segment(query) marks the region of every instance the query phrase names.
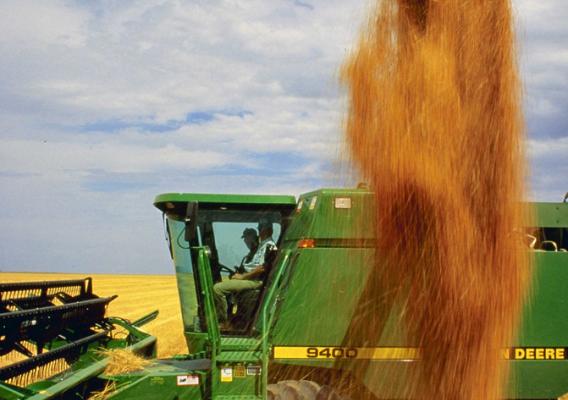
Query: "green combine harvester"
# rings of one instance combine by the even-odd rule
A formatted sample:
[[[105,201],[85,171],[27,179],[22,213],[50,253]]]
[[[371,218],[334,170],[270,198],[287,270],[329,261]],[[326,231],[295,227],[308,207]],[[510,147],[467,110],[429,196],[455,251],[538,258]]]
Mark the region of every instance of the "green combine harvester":
[[[365,189],[322,189],[299,196],[197,194],[165,194],[157,196],[154,205],[164,213],[169,251],[175,267],[188,353],[168,359],[155,359],[142,370],[112,376],[104,375],[105,358],[96,348],[128,347],[147,358],[155,354],[155,339],[138,328],[156,314],[132,322],[103,316],[110,298],[100,299],[93,294],[90,281],[59,283],[2,284],[0,290],[0,354],[18,353],[25,359],[0,368],[0,399],[86,399],[100,388],[111,387],[108,399],[193,399],[343,399],[341,384],[356,388],[349,398],[391,398],[420,361],[420,350],[404,342],[397,306],[385,310],[362,302],[364,292],[373,282],[374,250],[373,194]],[[538,225],[527,229],[528,246],[536,261],[533,294],[526,310],[518,340],[504,351],[504,361],[513,364],[508,398],[531,399],[557,398],[568,392],[568,221],[568,203],[535,203]],[[267,249],[261,285],[227,299],[228,322],[220,324],[215,305],[215,283],[227,280],[247,252],[240,235],[257,227],[270,225],[277,248]],[[357,327],[372,322],[380,324],[381,335],[372,341],[358,338]],[[36,372],[55,361],[66,367],[46,377]],[[112,334],[121,328],[127,335]],[[76,295],[67,290],[79,286]],[[368,315],[368,320],[353,317]]]

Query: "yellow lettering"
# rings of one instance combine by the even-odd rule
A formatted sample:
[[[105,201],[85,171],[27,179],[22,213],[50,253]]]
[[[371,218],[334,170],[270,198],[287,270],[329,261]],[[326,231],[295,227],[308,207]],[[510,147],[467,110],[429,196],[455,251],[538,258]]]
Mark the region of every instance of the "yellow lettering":
[[[526,359],[527,359],[531,360],[535,358],[535,349],[533,348],[528,348],[530,349],[526,349]]]
[[[560,347],[556,348],[540,347],[529,347],[525,348],[516,348],[502,349],[502,355],[504,359],[521,360],[563,360],[567,359],[566,348]]]
[[[555,359],[555,349],[549,348],[548,347],[545,351],[545,359],[549,360],[550,358],[551,360]]]

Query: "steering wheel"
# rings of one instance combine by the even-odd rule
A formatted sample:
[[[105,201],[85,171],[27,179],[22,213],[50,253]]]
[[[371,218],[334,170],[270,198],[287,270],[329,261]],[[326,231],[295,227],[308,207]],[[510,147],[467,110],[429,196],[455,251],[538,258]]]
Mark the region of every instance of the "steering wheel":
[[[229,277],[231,277],[237,272],[236,269],[232,269],[224,265],[218,263],[220,271],[224,271],[229,273]]]

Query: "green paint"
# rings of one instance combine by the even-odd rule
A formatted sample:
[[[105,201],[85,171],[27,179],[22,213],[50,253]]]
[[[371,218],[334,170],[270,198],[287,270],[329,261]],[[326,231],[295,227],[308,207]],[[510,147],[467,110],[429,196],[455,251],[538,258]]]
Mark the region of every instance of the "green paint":
[[[535,213],[540,227],[562,227],[566,228],[568,219],[568,203],[546,203],[538,202],[534,203]]]

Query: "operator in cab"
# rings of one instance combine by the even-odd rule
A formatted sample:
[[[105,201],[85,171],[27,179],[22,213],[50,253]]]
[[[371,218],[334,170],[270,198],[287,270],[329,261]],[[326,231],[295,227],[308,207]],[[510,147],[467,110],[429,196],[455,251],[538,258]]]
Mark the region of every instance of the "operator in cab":
[[[241,238],[243,239],[245,246],[249,249],[249,253],[242,258],[240,265],[237,269],[237,272],[244,272],[244,263],[250,263],[252,260],[258,248],[259,244],[259,239],[256,230],[252,228],[246,228],[243,232]]]
[[[259,238],[260,242],[257,249],[250,261],[246,260],[242,264],[244,272],[234,274],[231,279],[216,283],[213,288],[216,309],[221,329],[225,330],[230,328],[227,314],[227,300],[226,296],[237,294],[243,291],[256,289],[262,286],[262,280],[265,269],[265,256],[268,249],[276,247],[272,236],[273,232],[272,223],[267,221],[261,220],[258,225]]]

